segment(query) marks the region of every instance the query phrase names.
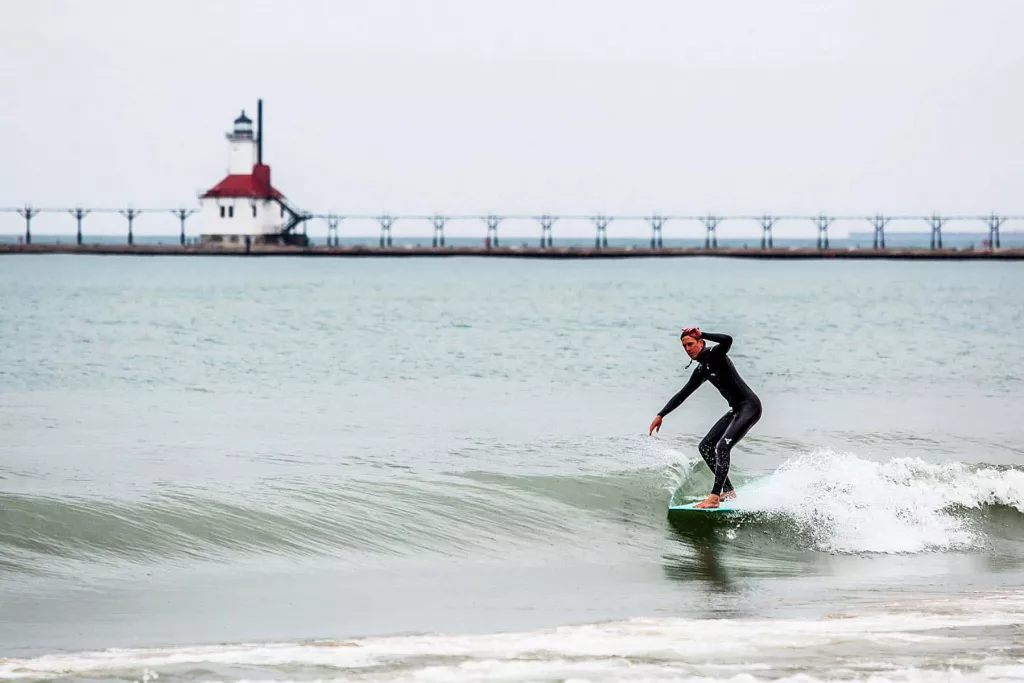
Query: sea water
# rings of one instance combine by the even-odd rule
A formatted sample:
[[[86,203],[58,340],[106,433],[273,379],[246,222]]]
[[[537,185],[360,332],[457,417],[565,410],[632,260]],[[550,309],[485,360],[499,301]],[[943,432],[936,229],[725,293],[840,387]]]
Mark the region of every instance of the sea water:
[[[1024,676],[1024,437],[1024,268],[1015,263],[799,262],[701,258],[586,262],[450,259],[175,258],[14,255],[0,260],[0,679],[89,681],[394,680],[440,681],[773,680],[1021,680]],[[650,420],[693,371],[678,342],[679,328],[691,325],[733,335],[732,361],[764,404],[763,418],[733,450],[733,473],[746,513],[722,523],[682,526],[666,517],[671,501],[706,494],[712,480],[695,447],[727,405],[707,384],[648,435]]]

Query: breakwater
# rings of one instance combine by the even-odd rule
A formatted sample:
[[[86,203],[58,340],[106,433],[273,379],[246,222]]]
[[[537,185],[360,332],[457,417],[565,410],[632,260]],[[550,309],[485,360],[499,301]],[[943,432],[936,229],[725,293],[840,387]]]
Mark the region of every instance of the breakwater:
[[[918,260],[1024,260],[1024,248],[979,249],[967,248],[862,248],[856,247],[823,249],[810,247],[743,248],[731,247],[586,247],[582,246],[548,247],[520,246],[383,246],[346,245],[297,247],[293,246],[255,245],[250,248],[209,245],[115,244],[0,244],[0,254],[77,254],[141,256],[298,257],[468,257],[558,259],[596,259],[714,257],[760,259],[891,259]]]

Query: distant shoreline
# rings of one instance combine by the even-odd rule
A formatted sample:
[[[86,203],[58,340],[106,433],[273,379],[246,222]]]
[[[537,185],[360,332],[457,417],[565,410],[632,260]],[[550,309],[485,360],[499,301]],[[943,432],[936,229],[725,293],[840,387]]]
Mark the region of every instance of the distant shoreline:
[[[255,246],[248,252],[243,248],[190,245],[136,244],[30,244],[0,243],[0,254],[64,254],[87,255],[261,257],[287,256],[298,257],[475,257],[553,259],[612,259],[635,258],[710,257],[764,259],[959,260],[1024,260],[1024,248],[1003,248],[995,250],[966,248],[946,248],[940,249],[892,247],[881,249],[866,247],[849,247],[822,249],[811,247],[775,247],[771,249],[726,247],[711,248],[697,247],[604,247],[570,246],[566,247],[506,246],[499,247],[465,246],[432,247],[411,245],[386,247],[355,245],[296,247],[274,246]]]

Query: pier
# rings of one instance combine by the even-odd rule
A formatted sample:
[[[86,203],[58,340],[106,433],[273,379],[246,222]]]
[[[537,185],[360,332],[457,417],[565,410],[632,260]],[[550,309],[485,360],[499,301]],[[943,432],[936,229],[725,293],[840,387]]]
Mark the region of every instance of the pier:
[[[271,181],[271,169],[264,156],[265,134],[262,98],[257,101],[256,127],[243,109],[225,135],[228,145],[228,172],[219,182],[198,194],[199,205],[172,207],[104,206],[0,207],[0,214],[18,214],[25,225],[15,244],[0,242],[0,253],[43,253],[133,255],[169,255],[452,256],[456,255],[549,258],[585,258],[670,257],[698,255],[755,258],[977,258],[1018,259],[1022,248],[1006,249],[1001,245],[1001,227],[1008,221],[1024,219],[1024,214],[995,212],[950,215],[935,212],[908,215],[819,213],[812,215],[764,213],[758,215],[666,213],[654,211],[645,215],[549,213],[500,213],[364,214],[342,211],[307,211],[293,205]],[[72,217],[76,227],[74,244],[37,244],[33,239],[33,221],[47,213]],[[136,227],[159,215],[176,217],[177,245],[138,243]],[[89,243],[85,225],[97,215],[120,216],[124,228],[122,244]],[[930,240],[927,247],[895,249],[886,245],[886,228],[896,223],[916,224]],[[871,247],[837,248],[830,232],[837,223],[856,223],[872,235]],[[779,224],[802,224],[816,240],[813,247],[777,246],[774,232]],[[665,233],[686,222],[703,226],[703,246],[665,245]],[[952,224],[964,225],[981,243],[981,249],[944,246],[943,229]],[[650,232],[649,246],[616,246],[616,229],[623,230],[622,224],[646,225]],[[555,233],[567,222],[592,225],[593,245],[579,243],[577,234],[558,245]],[[479,241],[476,245],[451,245],[445,234],[454,221],[468,223]],[[402,232],[412,224],[433,231],[426,245],[402,245]],[[737,225],[760,234],[760,247],[735,246]],[[362,247],[342,237],[348,227],[350,236],[367,237],[366,224],[374,236],[379,226],[379,238]],[[314,244],[307,233],[310,224],[326,225],[326,244]],[[363,224],[364,231],[356,235],[352,223]],[[510,221],[520,229],[509,232]],[[512,235],[520,245],[509,246]],[[109,221],[102,236],[109,236]]]
[[[1024,219],[1024,214],[994,212],[951,215],[937,212],[903,215],[876,213],[838,214],[822,211],[813,215],[769,213],[755,215],[706,213],[702,214],[653,212],[641,215],[594,213],[501,213],[363,214],[353,211],[307,211],[294,205],[271,181],[271,169],[264,156],[265,138],[263,99],[257,99],[256,126],[242,108],[225,137],[228,144],[228,174],[198,194],[199,205],[172,207],[104,206],[0,206],[0,214],[18,214],[25,225],[15,244],[0,242],[0,253],[63,253],[67,254],[267,256],[286,255],[333,256],[490,256],[546,258],[590,258],[669,257],[698,255],[755,258],[815,258],[1016,259],[1024,249],[1024,243],[1009,249],[1002,246],[1001,229],[1005,222]],[[33,222],[45,213],[71,216],[76,226],[74,244],[37,244],[33,239]],[[176,217],[177,245],[138,243],[136,227],[159,215]],[[96,215],[120,216],[124,228],[122,244],[88,242],[85,224]],[[886,228],[898,223],[918,225],[929,246],[894,248],[886,243]],[[837,223],[861,225],[871,239],[870,247],[837,246],[831,231]],[[807,246],[777,246],[775,230],[779,224],[803,224],[812,238]],[[703,245],[689,237],[694,246],[665,245],[665,233],[686,222],[703,226]],[[964,226],[982,247],[944,245],[943,230],[953,224]],[[615,245],[617,229],[629,232],[629,225],[648,226],[650,245]],[[468,223],[479,240],[475,245],[450,244],[445,233],[455,221]],[[568,222],[592,225],[593,246],[580,242],[577,231],[557,245],[555,233]],[[419,225],[433,232],[425,245],[402,245]],[[326,244],[313,244],[308,231],[310,224],[326,224]],[[357,245],[342,237],[348,227],[349,237],[367,237],[366,225],[375,244]],[[751,228],[760,238],[760,245],[737,244]],[[357,234],[352,223],[362,224],[364,230]],[[109,221],[102,236],[110,236]],[[520,229],[509,232],[510,222]],[[510,246],[510,237],[521,244]]]
[[[18,243],[0,243],[0,253],[80,253],[117,255],[195,255],[414,256],[491,256],[548,258],[603,258],[705,256],[756,258],[799,258],[1020,259],[1024,248],[1003,248],[999,231],[1006,221],[1024,219],[1024,215],[987,214],[965,215],[866,215],[713,215],[605,215],[501,214],[471,215],[359,215],[336,212],[302,214],[276,241],[256,241],[242,237],[222,243],[198,243],[187,236],[187,221],[197,210],[182,208],[39,208],[26,205],[20,208],[0,208],[0,212],[17,213],[24,221],[24,233]],[[75,244],[35,244],[32,239],[32,220],[44,212],[69,215],[76,223]],[[135,224],[148,216],[158,214],[172,214],[179,220],[178,244],[169,245],[139,244],[135,239]],[[125,220],[125,241],[121,244],[87,244],[83,224],[89,215],[118,214]],[[887,248],[885,228],[899,221],[926,225],[931,232],[928,248]],[[830,245],[829,229],[838,221],[856,222],[870,228],[874,236],[870,248],[836,248]],[[817,247],[776,247],[773,230],[780,221],[797,221],[809,224],[817,233]],[[608,236],[615,223],[625,221],[646,222],[650,228],[650,247],[609,247]],[[589,221],[595,227],[593,246],[555,246],[554,232],[557,222],[566,220]],[[704,247],[665,247],[663,237],[667,223],[694,221],[704,226]],[[987,230],[977,234],[984,245],[980,249],[943,247],[942,230],[952,222],[971,223]],[[341,245],[342,226],[353,220],[374,221],[380,226],[379,246]],[[752,248],[719,247],[719,234],[728,235],[729,224],[744,220],[760,227],[760,245]],[[433,234],[429,246],[395,246],[393,240],[395,225],[420,220],[432,226]],[[499,228],[507,220],[530,220],[538,226],[537,239],[513,248],[502,243]],[[481,246],[446,246],[445,229],[453,221],[475,221],[481,228]],[[306,234],[306,225],[315,219],[327,223],[326,245],[313,245]]]
[[[751,259],[811,259],[978,260],[995,261],[1024,260],[1024,248],[978,249],[932,248],[849,248],[777,247],[769,249],[725,247],[591,247],[570,246],[562,247],[518,246],[387,246],[343,245],[302,247],[267,245],[253,245],[243,250],[234,248],[194,244],[179,245],[143,244],[26,244],[0,243],[0,254],[72,254],[158,256],[260,257],[492,257],[535,259],[607,259],[697,257],[717,257]]]
[[[594,249],[603,249],[608,247],[608,226],[615,221],[646,221],[651,228],[650,249],[662,249],[665,224],[671,221],[696,221],[706,227],[705,249],[718,249],[719,225],[740,220],[761,223],[761,249],[773,249],[773,228],[780,220],[812,222],[817,230],[817,245],[819,250],[828,251],[828,228],[837,221],[864,221],[872,227],[874,234],[873,249],[886,249],[885,228],[893,221],[925,222],[931,229],[931,250],[942,250],[942,228],[951,221],[966,221],[983,224],[987,229],[987,248],[993,250],[1000,248],[999,229],[1006,221],[1024,219],[1024,215],[988,214],[950,216],[937,214],[905,216],[867,215],[831,215],[823,213],[812,216],[784,215],[659,215],[531,215],[527,214],[445,215],[396,215],[392,214],[360,215],[331,212],[327,213],[301,213],[291,226],[283,230],[280,243],[287,244],[300,224],[305,234],[305,223],[314,219],[326,221],[328,230],[328,246],[338,246],[342,222],[348,220],[370,220],[380,223],[380,247],[392,246],[392,225],[413,220],[427,221],[433,225],[433,247],[444,247],[444,226],[455,220],[478,221],[485,230],[484,237],[488,245],[500,246],[498,227],[505,220],[535,220],[540,230],[540,249],[554,247],[553,226],[558,220],[590,220],[595,226]],[[0,207],[0,213],[16,213],[25,220],[24,243],[32,245],[32,219],[43,213],[70,214],[77,222],[76,245],[84,245],[83,220],[93,214],[119,214],[126,219],[126,244],[133,245],[133,222],[143,215],[172,213],[180,220],[179,245],[186,245],[186,221],[197,209],[82,208],[38,208],[28,205],[21,208]]]

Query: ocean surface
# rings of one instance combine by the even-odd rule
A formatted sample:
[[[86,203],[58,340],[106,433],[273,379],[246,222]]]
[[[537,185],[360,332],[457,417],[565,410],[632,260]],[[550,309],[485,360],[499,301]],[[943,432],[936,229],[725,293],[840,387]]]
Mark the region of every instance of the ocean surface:
[[[254,259],[12,255],[0,259],[0,679],[19,681],[734,681],[1024,681],[1024,266],[1016,263],[808,262],[683,259],[572,262],[487,259]],[[704,496],[712,480],[695,447],[727,405],[707,384],[648,435],[650,420],[692,372],[677,336],[688,324],[735,337],[730,357],[764,404],[763,418],[733,450],[733,475],[745,513],[695,523],[668,518],[668,505]]]

